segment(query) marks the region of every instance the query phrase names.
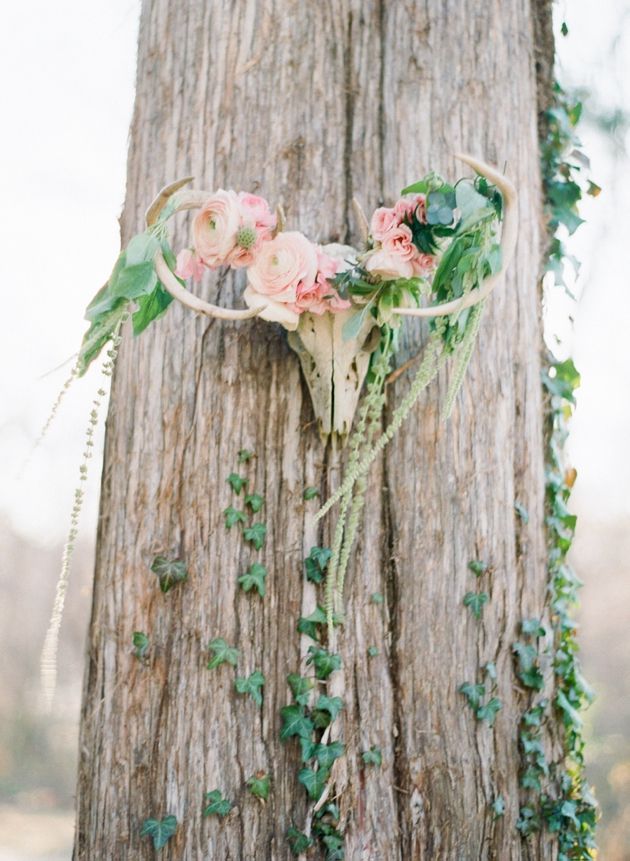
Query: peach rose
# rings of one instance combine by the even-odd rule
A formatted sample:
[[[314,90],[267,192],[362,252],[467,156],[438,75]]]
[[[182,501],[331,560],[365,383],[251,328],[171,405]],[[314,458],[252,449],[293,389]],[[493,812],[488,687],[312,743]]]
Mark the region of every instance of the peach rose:
[[[382,245],[382,249],[388,253],[400,256],[403,260],[408,261],[412,260],[417,252],[413,242],[412,230],[406,224],[402,224],[397,227],[389,231],[383,240]]]
[[[385,280],[395,280],[399,278],[409,278],[414,277],[414,266],[412,260],[404,259],[400,254],[388,251],[382,248],[370,253],[365,260],[364,264],[366,271],[378,276]]]
[[[415,213],[418,220],[425,223],[426,219],[425,196],[421,194],[401,197],[396,203],[394,207],[394,211],[401,222],[405,220],[411,221]]]
[[[220,190],[207,200],[193,221],[193,232],[195,251],[207,267],[214,268],[226,264],[236,245],[236,236],[240,226],[241,216],[241,209],[237,194],[233,191]]]
[[[394,229],[400,223],[400,219],[393,208],[380,207],[373,213],[370,224],[370,233],[374,241],[381,242],[390,230]]]

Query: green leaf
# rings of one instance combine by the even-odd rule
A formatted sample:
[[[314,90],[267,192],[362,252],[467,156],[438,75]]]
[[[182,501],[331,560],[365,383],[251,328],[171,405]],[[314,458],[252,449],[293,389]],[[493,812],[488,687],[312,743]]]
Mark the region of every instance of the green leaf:
[[[260,671],[256,670],[248,677],[237,677],[234,684],[236,689],[239,694],[249,694],[258,706],[262,706],[262,696],[261,689],[265,683],[265,677]]]
[[[179,583],[186,581],[188,574],[185,563],[180,560],[170,560],[163,556],[156,556],[150,567],[151,571],[157,575],[161,591],[166,594],[175,586]]]
[[[367,650],[368,657],[372,658],[378,656],[380,652],[379,653],[379,649],[375,646],[370,646]]]
[[[529,515],[527,510],[522,503],[516,501],[514,504],[515,511],[521,519],[524,524],[527,524],[529,521]]]
[[[230,506],[223,511],[225,519],[225,525],[227,529],[231,529],[236,523],[245,523],[247,519],[244,512],[237,510],[234,507]]]
[[[133,331],[135,336],[141,334],[148,326],[152,322],[161,317],[173,301],[173,297],[165,290],[161,284],[157,284],[154,290],[149,294],[138,297],[136,301],[138,308],[132,316]]]
[[[205,807],[203,813],[204,817],[215,815],[223,817],[227,816],[230,812],[233,806],[232,802],[222,796],[222,792],[218,789],[206,793],[205,797],[208,803]]]
[[[264,497],[256,493],[254,493],[245,495],[245,505],[249,507],[253,513],[258,513],[264,505]]]
[[[155,255],[159,248],[159,242],[156,236],[148,231],[134,236],[129,242],[125,250],[126,266],[129,267],[142,263],[149,262],[152,266]]]
[[[97,317],[91,324],[83,338],[80,349],[77,364],[79,376],[83,376],[92,362],[98,356],[105,345],[112,337],[127,309],[127,300],[119,300],[109,311]]]
[[[155,850],[159,850],[165,846],[169,839],[175,835],[178,825],[176,817],[172,815],[166,815],[162,820],[152,819],[147,819],[143,822],[140,833],[142,837],[148,836],[152,838]]]
[[[246,463],[254,457],[254,452],[246,449],[241,449],[238,453],[238,464]]]
[[[495,215],[495,210],[486,197],[478,192],[470,181],[464,180],[457,183],[455,190],[456,202],[458,209],[460,210],[461,220],[458,226],[458,232],[463,232],[468,230],[482,220],[491,217]]]
[[[329,714],[331,721],[335,720],[340,712],[343,708],[343,700],[337,696],[330,697],[326,695],[320,695],[315,705],[315,709],[326,712]]]
[[[265,542],[267,528],[265,523],[255,523],[243,530],[243,538],[253,544],[256,550],[260,550],[263,546]]]
[[[489,601],[489,597],[487,593],[483,592],[479,593],[468,592],[464,597],[463,602],[464,606],[468,607],[476,618],[480,619],[484,605]]]
[[[138,660],[143,661],[146,656],[150,646],[150,641],[148,635],[143,632],[135,631],[132,636],[132,641],[134,648],[134,655]]]
[[[478,578],[488,571],[489,567],[487,563],[480,560],[472,560],[468,562],[468,567]]]
[[[462,684],[459,688],[459,692],[465,696],[468,703],[473,709],[479,707],[482,697],[485,695],[486,691],[485,685],[480,684],[467,683]]]
[[[229,646],[223,638],[214,638],[208,645],[208,650],[214,653],[207,665],[207,669],[213,669],[225,663],[236,666],[239,658],[239,650]]]
[[[249,567],[248,571],[237,579],[241,587],[246,593],[255,588],[260,597],[264,597],[266,593],[266,588],[265,581],[268,573],[266,567],[256,562]]]
[[[491,680],[496,681],[497,679],[497,673],[496,664],[493,662],[488,662],[482,667],[485,673]]]
[[[299,617],[297,625],[297,631],[310,637],[314,640],[319,640],[319,632],[318,627],[326,625],[327,617],[323,608],[318,605],[314,612],[307,617]]]
[[[270,788],[270,780],[269,775],[263,772],[258,772],[247,780],[247,786],[251,794],[255,797],[265,801],[268,799]]]
[[[534,618],[532,619],[524,619],[521,623],[521,629],[523,634],[533,636],[537,638],[544,637],[546,634],[546,628],[541,624],[540,620]]]
[[[370,599],[371,602],[377,605],[379,605],[383,604],[384,600],[384,598],[382,594],[378,592],[376,592],[371,594]]]
[[[491,806],[495,819],[501,817],[505,814],[506,805],[505,807],[505,801],[502,795],[498,795],[495,799]]]
[[[305,501],[309,501],[315,498],[321,496],[319,491],[316,487],[310,486],[306,487],[303,493],[303,498]]]
[[[316,744],[313,748],[312,755],[316,760],[320,768],[327,770],[331,768],[335,760],[342,756],[345,751],[345,745],[337,740],[326,745],[322,744]]]
[[[106,284],[99,289],[86,308],[85,318],[91,322],[94,323],[113,310],[114,306],[121,301],[113,297],[112,292],[112,285],[116,283],[120,273],[126,267],[126,256],[123,250],[119,255],[114,266],[111,274]]]
[[[294,827],[289,827],[286,833],[286,837],[293,855],[297,857],[305,852],[314,845],[313,840],[305,834]]]
[[[158,283],[157,276],[152,262],[143,262],[132,265],[127,264],[119,273],[115,283],[111,285],[111,294],[114,299],[121,299],[134,300],[142,296],[148,295],[154,291]]]
[[[293,694],[296,703],[301,706],[307,706],[308,704],[310,693],[313,687],[313,680],[307,677],[303,677],[298,674],[289,674],[287,677],[287,682]]]
[[[314,727],[313,723],[305,714],[303,708],[297,705],[289,705],[281,708],[280,712],[283,723],[280,733],[281,740],[285,740],[293,736],[296,736],[310,740]]]
[[[317,584],[322,582],[328,563],[332,555],[332,551],[328,548],[322,547],[312,547],[308,557],[304,561],[306,577],[309,581]]]
[[[240,494],[242,489],[246,487],[248,483],[248,479],[239,475],[235,473],[231,473],[226,480],[230,485],[236,494]]]
[[[365,765],[372,765],[380,768],[382,764],[382,754],[380,748],[372,745],[369,750],[361,753],[361,757]]]
[[[476,716],[478,720],[487,722],[490,727],[494,725],[497,713],[501,710],[502,706],[501,700],[496,697],[492,697],[487,703],[479,706],[476,711]]]
[[[311,645],[308,650],[307,664],[312,664],[315,670],[315,674],[318,679],[323,680],[327,679],[333,672],[340,669],[342,664],[341,658],[338,654],[330,653],[325,649]]]
[[[329,774],[328,770],[320,768],[317,771],[309,768],[302,768],[298,774],[298,780],[306,789],[310,799],[315,800],[320,798],[324,790]]]

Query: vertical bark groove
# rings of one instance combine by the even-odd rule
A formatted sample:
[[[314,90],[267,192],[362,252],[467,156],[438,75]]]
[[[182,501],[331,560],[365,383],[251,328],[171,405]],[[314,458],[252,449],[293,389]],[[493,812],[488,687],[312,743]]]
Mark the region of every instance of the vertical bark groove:
[[[125,242],[141,225],[143,210],[156,189],[175,177],[194,174],[196,187],[251,189],[285,205],[289,226],[320,242],[357,238],[348,213],[355,193],[369,212],[431,167],[454,179],[453,151],[463,149],[506,165],[520,190],[521,235],[516,263],[488,306],[475,356],[449,426],[439,416],[450,372],[444,371],[371,473],[365,521],[346,586],[346,618],[341,644],[345,706],[341,732],[348,753],[335,772],[346,833],[346,857],[354,861],[554,859],[550,841],[523,846],[515,827],[519,806],[517,725],[525,697],[514,689],[510,649],[520,619],[545,605],[545,563],[542,407],[539,382],[541,333],[536,282],[541,243],[540,190],[536,124],[543,68],[533,36],[548,31],[549,0],[458,1],[364,0],[306,4],[293,0],[217,0],[207,3],[144,0],[141,15],[136,104],[132,123],[126,204],[121,224]],[[160,858],[287,861],[291,856],[284,836],[288,825],[303,826],[307,812],[296,745],[279,743],[279,709],[290,701],[285,675],[305,669],[307,641],[296,636],[296,620],[316,608],[315,588],[304,579],[302,561],[314,544],[330,539],[331,524],[313,526],[314,505],[301,498],[305,486],[337,487],[345,455],[321,446],[296,358],[279,329],[259,321],[239,324],[202,321],[178,306],[137,340],[125,333],[108,418],[96,568],[82,716],[75,858],[152,859],[155,851],[139,833],[144,818],[174,814],[180,826]],[[222,511],[235,501],[225,479],[240,470],[265,498],[266,546],[258,555],[223,523]],[[494,730],[478,722],[457,690],[462,681],[475,681],[489,659],[496,661],[502,708]],[[239,676],[260,668],[266,678],[262,708],[234,692],[232,668],[207,669],[207,642],[218,636],[240,649]],[[161,596],[148,565],[159,552],[185,558],[191,574],[186,585]],[[491,596],[479,623],[462,604],[463,595],[477,585],[466,563],[482,557],[495,567],[482,586]],[[243,277],[216,275],[200,288],[205,299],[238,304]],[[236,579],[255,560],[269,570],[265,600],[241,591]],[[219,787],[236,805],[227,819],[202,817],[204,793]],[[266,806],[250,796],[243,783],[259,768],[271,774],[272,792]],[[399,357],[401,363],[421,347],[427,328],[406,322]],[[139,665],[130,650],[133,630],[148,631],[153,646],[148,666]],[[410,384],[407,373],[390,386],[385,421]],[[383,750],[383,768],[364,768],[360,754],[374,744]],[[189,244],[189,217],[180,217],[173,236],[175,250]],[[506,799],[506,815],[495,822],[488,807],[499,793]],[[236,464],[241,447],[257,452],[247,467]],[[514,501],[529,509],[528,525],[515,520]],[[369,601],[374,591],[386,595],[382,606]]]

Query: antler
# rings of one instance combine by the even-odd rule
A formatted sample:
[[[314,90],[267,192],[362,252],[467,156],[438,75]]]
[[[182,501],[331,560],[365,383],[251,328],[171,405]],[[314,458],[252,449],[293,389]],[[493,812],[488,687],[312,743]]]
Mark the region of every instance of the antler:
[[[196,313],[209,317],[230,320],[239,320],[252,318],[260,314],[264,308],[238,310],[225,308],[211,304],[200,299],[183,287],[166,262],[161,249],[156,252],[154,259],[155,270],[161,283],[171,296]],[[146,223],[148,227],[153,226],[171,197],[186,184],[191,181],[193,177],[189,177],[177,181],[164,187],[146,211]],[[210,196],[210,192],[198,191],[187,191],[179,194],[176,198],[174,212],[199,208]]]
[[[431,318],[456,313],[482,301],[490,294],[502,277],[514,253],[518,229],[517,194],[513,184],[502,174],[485,163],[465,154],[456,154],[455,157],[467,164],[499,189],[503,197],[504,213],[500,245],[502,262],[500,270],[484,280],[479,287],[471,291],[461,298],[448,302],[422,308],[394,308],[393,312],[400,315]]]

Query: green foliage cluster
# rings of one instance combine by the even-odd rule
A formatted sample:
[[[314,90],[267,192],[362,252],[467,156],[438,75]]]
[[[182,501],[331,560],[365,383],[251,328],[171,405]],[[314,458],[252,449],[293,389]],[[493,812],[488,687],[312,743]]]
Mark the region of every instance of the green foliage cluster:
[[[522,638],[513,645],[516,673],[522,685],[534,695],[534,702],[523,714],[519,730],[519,743],[523,764],[520,783],[529,794],[528,802],[522,806],[517,826],[525,837],[545,827],[558,838],[558,861],[589,861],[595,857],[595,829],[597,818],[597,805],[584,776],[584,741],[580,711],[591,702],[592,694],[580,672],[575,624],[571,617],[580,584],[567,562],[577,519],[568,509],[568,502],[575,476],[574,472],[565,468],[563,450],[580,376],[571,360],[561,361],[552,360],[542,377],[548,406],[548,443],[546,461],[546,514],[551,628],[550,632],[537,620],[524,620],[521,630]],[[581,104],[571,101],[560,86],[555,84],[553,105],[546,113],[547,136],[542,145],[542,171],[550,240],[547,269],[555,273],[555,284],[565,287],[565,261],[569,261],[577,272],[579,263],[566,252],[563,236],[572,234],[582,222],[577,209],[584,192],[596,196],[600,189],[583,176],[589,162],[581,151],[575,129],[581,115]],[[553,714],[561,719],[563,756],[559,762],[548,762],[542,742],[542,724]],[[551,664],[555,684],[552,695],[536,697],[546,686],[541,649]],[[528,519],[519,511],[525,525]]]

